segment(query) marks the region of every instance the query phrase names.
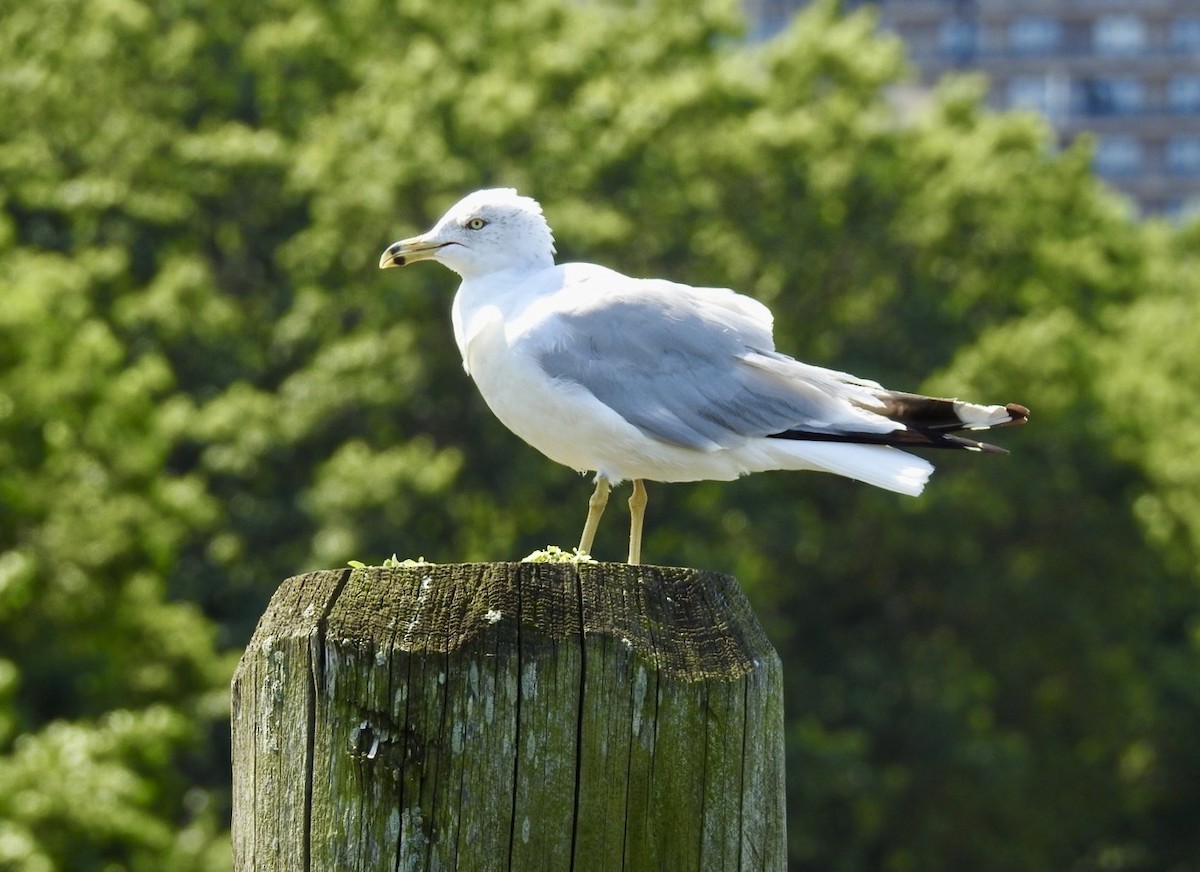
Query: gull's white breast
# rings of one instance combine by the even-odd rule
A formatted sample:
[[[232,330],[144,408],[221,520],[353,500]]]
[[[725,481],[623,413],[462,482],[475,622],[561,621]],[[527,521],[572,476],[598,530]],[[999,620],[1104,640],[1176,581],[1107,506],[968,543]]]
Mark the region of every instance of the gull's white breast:
[[[553,312],[553,295],[530,294],[530,287],[489,288],[486,297],[478,300],[470,283],[465,282],[455,300],[456,335],[466,368],[492,412],[511,431],[552,460],[579,471],[601,469],[610,460],[646,441],[639,431],[577,384],[555,382],[545,374],[532,354],[538,330]]]

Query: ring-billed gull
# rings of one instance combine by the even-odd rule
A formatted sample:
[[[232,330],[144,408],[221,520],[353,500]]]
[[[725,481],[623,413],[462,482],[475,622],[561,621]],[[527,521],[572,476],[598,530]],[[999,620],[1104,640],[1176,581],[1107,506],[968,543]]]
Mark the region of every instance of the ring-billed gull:
[[[953,433],[1024,423],[1029,411],[1020,405],[983,405],[889,390],[875,382],[801,362],[774,350],[772,313],[759,302],[727,289],[699,288],[657,279],[636,279],[588,262],[555,265],[553,235],[537,202],[510,189],[478,190],[459,201],[426,234],[392,243],[381,256],[380,269],[434,259],[462,276],[452,307],[453,330],[466,369],[493,413],[514,433],[554,461],[582,472],[597,472],[579,551],[588,554],[612,484],[633,480],[628,562],[639,563],[647,481],[731,480],[747,473],[779,469],[831,472],[903,494],[918,496],[932,471],[931,463],[892,446],[954,448],[1004,454],[1003,450]]]

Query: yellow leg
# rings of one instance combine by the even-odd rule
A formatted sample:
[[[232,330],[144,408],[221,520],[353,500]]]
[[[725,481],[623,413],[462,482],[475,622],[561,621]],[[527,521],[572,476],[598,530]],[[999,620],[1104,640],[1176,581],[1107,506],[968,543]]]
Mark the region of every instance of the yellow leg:
[[[641,552],[641,543],[645,508],[647,504],[647,494],[642,480],[633,480],[633,493],[629,499],[629,503],[631,519],[628,564],[640,564]]]
[[[607,503],[610,487],[609,481],[604,476],[597,475],[595,490],[589,500],[589,511],[578,549],[580,553],[590,554],[598,525]]]

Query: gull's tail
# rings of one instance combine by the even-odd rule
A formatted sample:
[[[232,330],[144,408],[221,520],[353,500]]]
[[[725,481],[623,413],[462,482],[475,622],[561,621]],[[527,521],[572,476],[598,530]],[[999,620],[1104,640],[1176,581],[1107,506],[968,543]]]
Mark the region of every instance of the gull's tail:
[[[862,406],[895,422],[898,428],[889,432],[816,432],[797,428],[768,437],[773,453],[781,459],[783,468],[811,468],[830,472],[903,494],[915,496],[921,493],[934,467],[929,462],[895,448],[933,448],[960,449],[1005,455],[1006,450],[955,433],[1024,424],[1030,411],[1014,402],[1006,405],[980,405],[953,399],[931,398],[913,394],[880,390],[877,396],[880,406]]]
[[[776,469],[783,469],[824,471],[853,479],[904,495],[919,496],[935,467],[924,459],[887,446],[831,442],[827,441],[766,440]]]

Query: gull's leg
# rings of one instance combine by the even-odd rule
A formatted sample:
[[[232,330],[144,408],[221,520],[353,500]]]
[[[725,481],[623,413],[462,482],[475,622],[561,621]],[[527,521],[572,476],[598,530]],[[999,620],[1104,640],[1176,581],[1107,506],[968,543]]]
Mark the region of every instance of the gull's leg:
[[[630,526],[630,536],[628,564],[640,564],[642,532],[645,508],[647,503],[647,494],[642,480],[636,479],[633,482],[633,493],[629,500],[630,513],[631,517]]]
[[[608,498],[610,487],[609,479],[597,474],[595,490],[589,500],[589,511],[578,549],[580,553],[590,554],[600,519],[604,511]]]

